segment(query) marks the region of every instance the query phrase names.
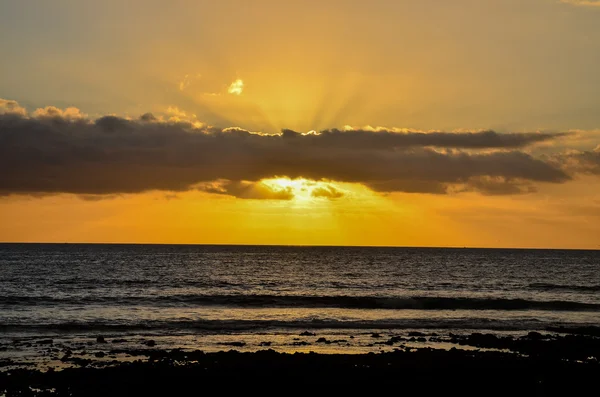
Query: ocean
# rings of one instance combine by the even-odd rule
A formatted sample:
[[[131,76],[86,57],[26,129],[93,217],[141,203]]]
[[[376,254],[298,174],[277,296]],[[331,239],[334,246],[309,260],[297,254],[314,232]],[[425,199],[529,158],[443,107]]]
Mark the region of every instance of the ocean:
[[[376,335],[407,335],[422,331],[444,335],[476,332],[517,335],[533,331],[546,331],[564,327],[594,326],[600,324],[600,251],[553,250],[342,247],[161,245],[78,244],[0,244],[0,358],[18,358],[49,363],[53,358],[39,348],[49,340],[59,350],[87,347],[87,354],[97,353],[99,340],[113,348],[177,348],[210,351],[229,350],[254,351],[269,348],[279,351],[352,352],[384,351],[393,347],[374,343]]]

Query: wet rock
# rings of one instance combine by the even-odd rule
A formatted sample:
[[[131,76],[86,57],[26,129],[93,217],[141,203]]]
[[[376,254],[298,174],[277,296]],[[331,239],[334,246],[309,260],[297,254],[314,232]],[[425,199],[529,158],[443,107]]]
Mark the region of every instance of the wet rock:
[[[91,360],[89,359],[84,359],[76,357],[72,357],[74,358],[69,358],[68,361],[76,365],[78,365],[84,367],[88,366],[91,362]]]
[[[527,338],[533,340],[540,340],[544,339],[544,338],[541,333],[533,331],[532,331],[528,333]]]
[[[503,345],[496,335],[490,334],[472,333],[466,340],[462,341],[466,344],[477,347],[484,348],[499,348]]]
[[[96,339],[96,343],[107,343],[104,337],[102,336],[98,336]]]
[[[63,356],[60,360],[63,362],[65,362],[71,357],[72,353],[70,350],[67,350]]]
[[[377,333],[372,333],[371,336],[373,338],[381,338],[381,334]]]
[[[316,334],[308,331],[305,331],[301,333],[300,336],[316,336]]]
[[[383,344],[390,345],[390,346],[396,343],[402,341],[403,341],[407,340],[402,337],[396,336],[393,336]]]
[[[581,335],[593,336],[600,337],[600,327],[596,326],[567,327],[561,326],[559,327],[548,327],[546,328],[548,331],[562,333]]]
[[[96,352],[94,355],[96,356],[94,357],[101,358],[105,357],[105,353],[103,352]]]
[[[242,341],[238,341],[240,342],[225,342],[217,343],[220,345],[231,346],[238,347],[242,347],[246,345],[246,343]]]
[[[321,337],[317,339],[316,343],[322,343],[329,344],[332,342],[328,340],[324,337]]]
[[[292,345],[295,346],[307,346],[311,344],[305,341],[300,341],[298,342],[293,342]]]
[[[156,342],[153,340],[149,340],[143,343],[145,344],[145,345],[149,347],[153,347],[156,346]]]
[[[418,340],[416,341],[421,342],[425,342],[428,340],[424,337],[420,337],[416,339]]]

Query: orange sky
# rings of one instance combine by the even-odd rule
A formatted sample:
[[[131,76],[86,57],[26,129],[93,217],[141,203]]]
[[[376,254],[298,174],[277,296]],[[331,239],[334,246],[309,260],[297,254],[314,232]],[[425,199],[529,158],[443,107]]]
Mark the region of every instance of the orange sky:
[[[600,61],[600,7],[594,2],[544,0],[370,1],[175,1],[167,8],[157,0],[102,3],[59,0],[29,7],[17,1],[0,5],[0,36],[11,38],[0,42],[0,142],[0,241],[339,245],[600,248],[600,79],[596,69]]]

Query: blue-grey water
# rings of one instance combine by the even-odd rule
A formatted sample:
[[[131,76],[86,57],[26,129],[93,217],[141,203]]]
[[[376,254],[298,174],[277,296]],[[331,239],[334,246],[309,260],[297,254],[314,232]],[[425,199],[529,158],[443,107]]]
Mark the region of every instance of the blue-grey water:
[[[525,332],[559,326],[596,325],[600,323],[600,251],[480,249],[234,246],[165,245],[0,244],[0,346],[25,346],[16,342],[48,337],[63,341],[92,339],[98,335],[135,341],[152,338],[165,345],[209,349],[224,341],[243,340],[247,349],[258,349],[260,341],[270,340],[273,347],[293,346],[291,338],[306,330],[319,334],[335,334],[358,337],[368,332],[401,332],[417,329],[449,331]],[[10,347],[4,353],[24,350]]]

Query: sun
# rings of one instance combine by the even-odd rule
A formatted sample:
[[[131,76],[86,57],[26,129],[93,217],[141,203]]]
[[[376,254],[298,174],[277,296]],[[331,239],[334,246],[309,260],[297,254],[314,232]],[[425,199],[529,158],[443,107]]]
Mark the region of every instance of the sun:
[[[302,178],[293,179],[282,177],[278,177],[276,178],[264,179],[260,182],[274,192],[290,192],[293,196],[293,200],[303,202],[309,202],[314,200],[315,198],[312,194],[313,190],[319,185],[323,185],[324,182],[313,181]]]

